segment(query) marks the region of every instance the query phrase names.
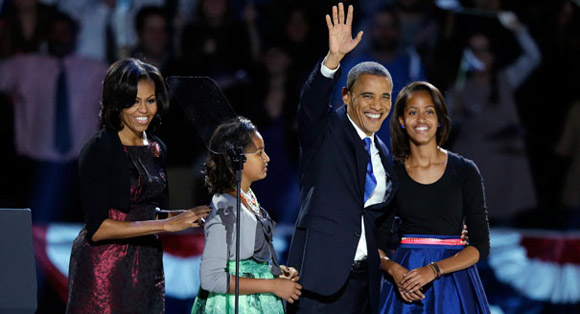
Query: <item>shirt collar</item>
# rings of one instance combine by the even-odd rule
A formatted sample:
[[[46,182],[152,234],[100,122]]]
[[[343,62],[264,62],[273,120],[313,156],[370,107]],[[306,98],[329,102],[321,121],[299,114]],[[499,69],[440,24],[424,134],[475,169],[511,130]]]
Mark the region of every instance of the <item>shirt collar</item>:
[[[354,127],[361,140],[362,140],[366,137],[369,137],[371,138],[371,142],[373,145],[374,147],[374,134],[376,133],[373,133],[369,136],[363,131],[360,128],[351,118],[347,113],[348,120],[349,120]]]

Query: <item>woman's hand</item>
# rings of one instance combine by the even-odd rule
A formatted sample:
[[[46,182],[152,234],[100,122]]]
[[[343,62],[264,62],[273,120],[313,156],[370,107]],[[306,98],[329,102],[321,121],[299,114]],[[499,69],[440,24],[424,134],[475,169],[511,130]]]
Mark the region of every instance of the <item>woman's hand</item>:
[[[209,213],[211,209],[209,206],[203,205],[181,212],[181,213],[170,218],[165,219],[164,228],[165,232],[176,232],[184,230],[189,228],[198,227],[202,225],[205,218]]]
[[[284,265],[280,265],[280,270],[281,268],[282,274],[278,277],[280,278],[289,280],[294,281],[298,281],[299,279],[299,273],[295,268],[286,266]]]
[[[403,275],[401,280],[399,284],[400,289],[405,291],[409,293],[415,293],[421,289],[421,288],[429,283],[434,280],[437,276],[431,266],[426,266],[420,267],[412,270]]]
[[[407,292],[407,291],[402,289],[400,284],[402,280],[404,275],[409,272],[406,268],[388,258],[385,253],[385,252],[380,249],[378,249],[381,265],[380,264],[381,269],[390,275],[393,279],[394,283],[399,291],[399,293],[402,299],[407,302],[412,302],[420,300],[425,298],[422,291]]]
[[[270,279],[271,287],[271,292],[282,299],[290,303],[294,303],[294,301],[298,299],[301,294],[302,287],[299,283],[289,280],[280,278]]]
[[[408,302],[412,302],[424,299],[424,295],[421,290],[409,291],[402,288],[402,283],[405,277],[409,272],[406,268],[394,262],[393,263],[390,267],[389,273],[392,277],[396,286],[398,289],[401,297],[404,301]]]
[[[206,217],[208,216],[211,209],[210,207],[205,205],[201,205],[190,209],[188,210],[191,211],[198,217],[198,221],[200,224],[200,226],[204,224],[205,222]]]
[[[460,236],[463,245],[467,246],[469,244],[469,240],[468,233],[467,225],[464,224],[463,227],[461,234],[461,238]]]

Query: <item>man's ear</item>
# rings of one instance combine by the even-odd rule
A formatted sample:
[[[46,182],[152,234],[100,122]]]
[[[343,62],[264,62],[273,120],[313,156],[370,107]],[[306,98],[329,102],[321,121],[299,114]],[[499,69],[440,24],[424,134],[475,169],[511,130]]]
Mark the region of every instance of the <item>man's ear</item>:
[[[342,90],[342,98],[343,102],[345,105],[349,105],[351,102],[351,95],[346,87],[343,87]]]

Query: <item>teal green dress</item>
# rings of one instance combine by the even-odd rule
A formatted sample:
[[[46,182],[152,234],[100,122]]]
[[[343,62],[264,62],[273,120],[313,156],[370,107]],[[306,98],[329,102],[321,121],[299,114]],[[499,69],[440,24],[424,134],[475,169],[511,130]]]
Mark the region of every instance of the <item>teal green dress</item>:
[[[200,268],[201,286],[192,309],[192,314],[211,313],[220,314],[235,313],[235,295],[228,293],[229,287],[235,285],[233,278],[235,274],[235,234],[236,216],[235,212],[236,198],[228,194],[217,194],[213,196],[211,206],[212,210],[206,220],[205,227],[205,245]],[[275,223],[264,209],[260,207],[260,214],[258,215],[243,206],[240,219],[240,267],[239,276],[244,278],[265,279],[274,279],[280,275],[280,269],[272,242]],[[239,313],[284,313],[283,300],[271,293],[259,293],[255,294],[239,294]]]
[[[210,313],[223,314],[235,313],[235,294],[224,294],[204,291],[200,289],[192,310],[192,314]],[[280,314],[284,313],[283,304],[280,298],[271,293],[258,293],[260,294],[239,295],[239,313],[258,314],[267,313]],[[271,279],[276,277],[271,273],[269,263],[263,262],[258,262],[253,259],[249,259],[240,261],[240,277],[248,278]],[[235,261],[228,261],[228,273],[235,274]]]

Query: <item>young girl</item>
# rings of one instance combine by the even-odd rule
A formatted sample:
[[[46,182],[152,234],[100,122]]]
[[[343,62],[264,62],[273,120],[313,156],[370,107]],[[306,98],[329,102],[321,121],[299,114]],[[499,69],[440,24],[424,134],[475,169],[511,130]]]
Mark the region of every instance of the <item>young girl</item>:
[[[401,218],[400,231],[402,238],[393,258],[389,259],[383,251],[379,252],[381,256],[381,268],[392,278],[384,281],[381,291],[381,313],[489,313],[490,309],[475,264],[489,254],[489,231],[482,179],[476,165],[470,160],[441,148],[448,137],[450,129],[450,121],[444,99],[437,88],[426,82],[414,82],[402,89],[396,101],[391,126],[391,147],[396,160],[395,169],[399,179],[399,188],[394,200],[394,214]],[[471,240],[469,246],[464,246],[460,237],[464,220],[468,227]],[[385,243],[388,232],[383,230],[380,234],[382,238],[381,243]]]
[[[239,117],[231,120],[219,126],[214,133],[210,141],[211,153],[205,165],[206,184],[213,195],[211,206],[212,211],[205,224],[205,247],[201,262],[201,291],[194,304],[192,313],[230,313],[234,311],[236,235],[236,177],[232,161],[227,154],[219,154],[214,152],[227,152],[228,146],[243,147],[246,160],[242,169],[240,230],[239,313],[284,313],[282,299],[292,303],[301,295],[301,285],[297,283],[298,274],[295,269],[278,265],[272,242],[272,238],[275,224],[266,211],[261,207],[250,187],[252,183],[265,178],[269,159],[265,151],[263,138],[252,123],[247,119]],[[269,260],[273,262],[270,267]]]

